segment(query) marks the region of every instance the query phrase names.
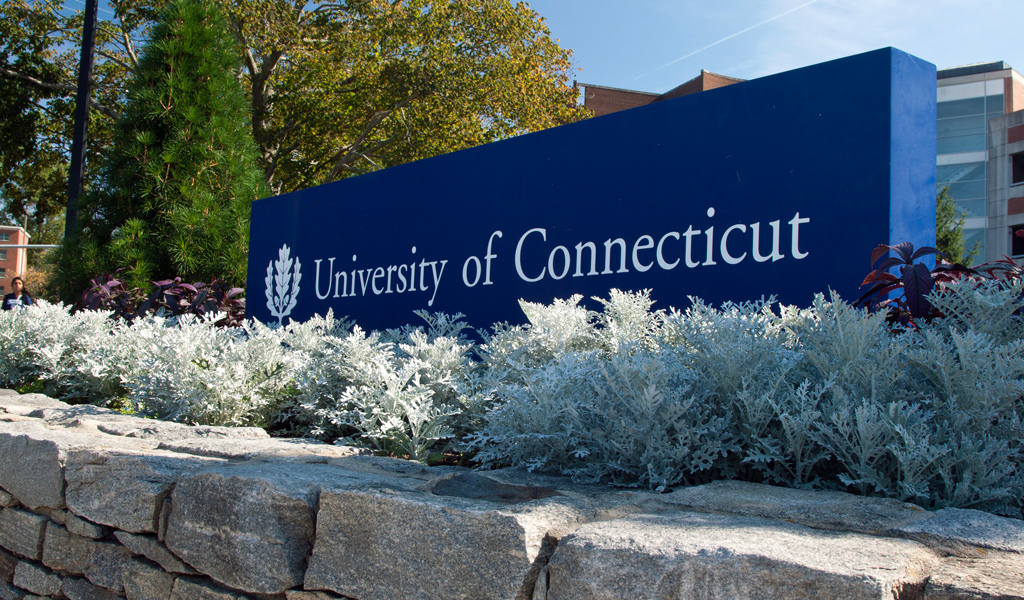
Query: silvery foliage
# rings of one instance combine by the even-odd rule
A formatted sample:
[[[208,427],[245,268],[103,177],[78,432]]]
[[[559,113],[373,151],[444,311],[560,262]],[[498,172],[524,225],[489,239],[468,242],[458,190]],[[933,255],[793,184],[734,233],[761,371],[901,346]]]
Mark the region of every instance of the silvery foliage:
[[[107,311],[82,311],[71,316],[73,320],[66,337],[68,341],[59,376],[47,380],[52,388],[56,384],[54,391],[62,397],[88,401],[97,398],[117,398],[125,396],[127,392],[123,384],[125,377],[134,366],[133,347],[122,342],[128,327],[124,322],[112,319]]]
[[[650,294],[613,291],[588,310],[579,296],[546,305],[522,302],[528,325],[499,324],[476,346],[466,337],[467,325],[457,316],[421,314],[425,325],[369,334],[330,314],[301,323],[224,330],[195,317],[139,319],[131,328],[119,325],[104,313],[70,313],[66,307],[41,302],[20,311],[0,312],[0,377],[5,386],[37,385],[55,397],[114,401],[150,415],[196,423],[268,424],[286,433],[366,444],[387,452],[423,460],[436,450],[474,450],[485,465],[517,465],[565,473],[582,480],[661,488],[728,477],[815,489],[837,489],[908,500],[929,508],[959,505],[1020,517],[1023,493],[1024,327],[1016,313],[1024,303],[1019,281],[994,285],[952,284],[930,298],[948,317],[922,326],[919,332],[892,334],[881,315],[855,309],[836,296],[818,296],[808,308],[776,306],[772,300],[710,307],[695,299],[687,310],[653,310]]]
[[[42,391],[55,396],[80,399],[117,396],[124,393],[120,377],[127,365],[124,345],[119,343],[119,334],[124,328],[110,319],[110,312],[88,311],[72,315],[65,306],[38,299],[33,306],[0,313],[0,344],[4,348],[0,360],[0,381],[4,385],[17,387],[36,382],[42,382]]]
[[[279,331],[283,343],[297,364],[292,376],[293,387],[292,393],[283,397],[273,413],[273,426],[285,434],[333,440],[344,434],[343,429],[332,421],[338,411],[343,391],[352,385],[363,385],[372,374],[361,371],[357,366],[373,361],[385,351],[377,336],[367,336],[360,328],[353,329],[351,321],[335,318],[331,310],[324,316],[316,316],[304,322],[292,321]]]
[[[886,325],[883,314],[860,312],[834,295],[829,302],[818,295],[809,310],[789,309],[788,327],[799,342],[803,355],[797,378],[814,383],[818,401],[813,418],[807,424],[808,435],[819,453],[820,466],[835,465],[824,473],[835,476],[825,481],[805,481],[814,486],[858,491],[863,494],[887,496],[926,504],[931,483],[928,479],[935,452],[928,444],[933,417],[922,397],[919,381],[906,357],[921,342],[916,335],[893,335]]]
[[[188,316],[171,319],[161,315],[139,319],[130,327],[111,319],[108,311],[82,311],[72,314],[67,307],[39,301],[32,307],[0,314],[0,337],[4,342],[0,365],[3,385],[16,387],[38,381],[46,393],[66,400],[114,404],[149,416],[205,424],[259,424],[266,420],[263,410],[279,395],[287,391],[292,364],[275,332],[256,323],[243,328],[216,328],[211,321]]]
[[[110,403],[143,415],[198,424],[267,425],[285,433],[362,443],[422,461],[438,442],[447,440],[449,449],[459,449],[458,440],[479,422],[488,397],[478,391],[476,380],[478,362],[472,359],[473,344],[466,340],[461,316],[420,314],[428,326],[367,334],[330,314],[282,327],[249,322],[242,328],[218,328],[210,321],[192,316],[170,318],[162,314],[139,319],[130,328],[111,319],[109,313],[88,311],[71,314],[66,307],[40,301],[36,306],[0,314],[0,340],[4,341],[0,362],[2,383],[14,387],[40,383],[49,394],[66,399]]]
[[[70,316],[59,306],[53,306],[42,300],[30,307],[0,312],[0,347],[4,348],[0,362],[0,375],[5,386],[19,386],[43,377],[48,379],[56,374],[60,358],[64,351],[64,337],[59,332],[69,329]]]
[[[1024,284],[1019,280],[995,282],[957,281],[929,298],[947,317],[930,323],[917,346],[907,356],[922,383],[918,393],[932,414],[932,426],[927,439],[928,458],[935,457],[928,467],[931,486],[925,505],[972,507],[1019,516],[1024,485],[1024,329],[1020,316],[1024,301]]]
[[[123,378],[130,397],[141,413],[164,419],[215,425],[264,425],[268,419],[267,411],[288,388],[295,365],[295,355],[286,352],[278,331],[252,321],[239,328],[217,328],[211,318],[205,319],[191,315],[183,315],[174,319],[158,316],[138,320],[128,331],[127,341],[134,347],[134,368]]]
[[[608,480],[623,485],[647,484],[658,489],[685,480],[701,479],[723,455],[735,448],[726,412],[712,398],[698,371],[686,365],[678,348],[663,348],[657,336],[667,316],[660,311],[652,311],[649,292],[630,294],[613,290],[601,314],[584,308],[580,295],[546,306],[521,302],[530,323],[524,326],[499,328],[484,346],[488,382],[499,401],[487,412],[485,425],[470,439],[484,465],[513,463],[535,469],[560,471],[582,481]]]
[[[461,449],[458,440],[466,434],[478,417],[486,400],[477,390],[475,374],[477,364],[471,357],[473,346],[462,333],[468,326],[461,320],[463,315],[430,314],[423,311],[416,311],[428,326],[410,326],[384,332],[379,341],[387,349],[372,360],[359,363],[355,367],[371,377],[362,385],[350,386],[341,394],[342,408],[333,419],[355,429],[359,433],[342,441],[369,441],[375,448],[425,461],[440,440],[450,441],[444,449],[454,450]]]
[[[61,363],[67,349],[73,321],[61,305],[52,305],[44,301],[38,301],[32,306],[14,310],[0,312],[0,342],[4,351],[0,363],[0,376],[6,386],[18,386],[40,379],[49,381],[57,377],[61,370]]]
[[[485,427],[471,439],[481,450],[477,458],[485,463],[509,463],[542,470],[557,470],[585,483],[605,480],[624,485],[648,484],[659,488],[698,476],[709,469],[721,453],[733,447],[726,421],[697,384],[697,372],[685,368],[667,351],[641,350],[633,352],[569,352],[543,366],[522,371],[520,381],[510,382],[496,389],[501,401],[488,412]]]
[[[491,400],[489,393],[481,385],[481,364],[476,356],[477,346],[465,334],[472,329],[463,319],[464,314],[429,313],[425,311],[415,312],[426,324],[426,328],[408,326],[386,332],[384,339],[394,345],[397,359],[403,370],[414,372],[418,386],[428,389],[433,403],[447,415],[453,442],[448,449],[462,450],[461,441],[465,436],[479,428],[484,410]]]
[[[446,449],[459,450],[459,441],[479,420],[487,398],[479,392],[476,383],[477,362],[472,359],[473,346],[462,333],[467,327],[459,315],[419,313],[427,325],[367,334],[357,327],[347,334],[348,324],[329,317],[317,317],[302,324],[290,323],[286,339],[292,350],[303,355],[294,377],[296,393],[280,408],[276,420],[289,424],[292,432],[344,443],[360,443],[417,460],[425,460],[439,441],[447,440]]]
[[[487,413],[485,425],[471,438],[486,465],[510,464],[565,473],[585,481],[603,480],[658,489],[724,476],[813,489],[837,489],[909,500],[927,507],[970,506],[1019,517],[1024,489],[1021,478],[1022,400],[1024,393],[1024,348],[1011,313],[1022,303],[1019,290],[988,298],[988,289],[966,288],[949,291],[935,302],[954,317],[913,334],[894,335],[881,315],[857,310],[837,297],[818,295],[810,308],[780,307],[773,313],[771,300],[711,308],[695,298],[687,311],[652,312],[648,294],[612,294],[601,315],[585,310],[579,297],[547,306],[524,305],[530,325],[500,328],[483,349],[498,402]]]
[[[741,475],[749,468],[760,471],[767,480],[784,479],[789,485],[801,485],[807,482],[786,471],[806,472],[804,454],[810,450],[804,439],[805,431],[789,420],[813,417],[805,403],[800,405],[802,413],[793,412],[794,386],[790,372],[801,358],[779,316],[771,312],[772,298],[740,304],[728,303],[719,308],[709,307],[699,299],[691,298],[692,306],[685,311],[671,310],[657,337],[664,348],[676,348],[684,365],[695,371],[717,413],[728,421],[732,446],[722,453],[714,466],[720,476],[733,477]],[[747,456],[741,457],[739,449],[747,449]]]
[[[971,330],[991,336],[996,343],[1004,343],[1024,338],[1024,279],[998,280],[972,280],[965,278],[945,284],[941,290],[932,291],[928,300],[947,317],[940,324],[943,328],[952,327],[961,331]]]

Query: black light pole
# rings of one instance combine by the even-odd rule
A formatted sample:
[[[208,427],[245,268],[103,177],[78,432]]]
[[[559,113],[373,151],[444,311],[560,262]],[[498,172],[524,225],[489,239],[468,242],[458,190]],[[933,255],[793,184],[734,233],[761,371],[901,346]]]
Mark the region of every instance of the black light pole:
[[[78,218],[78,205],[83,186],[83,177],[89,113],[89,102],[91,91],[91,78],[93,63],[98,4],[98,0],[85,0],[84,22],[77,97],[76,102],[74,130],[72,142],[68,195],[66,212],[65,239],[70,239],[74,234]]]

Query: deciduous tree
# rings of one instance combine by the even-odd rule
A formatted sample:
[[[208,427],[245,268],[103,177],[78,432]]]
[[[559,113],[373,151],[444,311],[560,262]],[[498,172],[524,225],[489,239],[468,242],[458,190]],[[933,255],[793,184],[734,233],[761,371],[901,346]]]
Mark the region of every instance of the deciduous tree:
[[[241,76],[251,108],[251,124],[266,180],[275,192],[285,192],[582,118],[570,82],[570,53],[551,38],[543,19],[526,4],[503,0],[355,0],[331,2],[296,0],[215,0],[229,20],[242,60]],[[36,140],[47,134],[47,142],[6,173],[27,194],[44,194],[46,201],[35,205],[43,213],[53,212],[63,199],[60,174],[69,144],[81,25],[81,16],[63,17],[60,0],[9,0],[0,5],[0,53],[8,60],[0,68],[1,93],[13,108],[10,114],[33,119]],[[99,154],[109,147],[114,119],[123,110],[127,78],[138,61],[138,50],[166,0],[114,0],[100,15],[86,183],[92,182]],[[4,198],[11,199],[16,193],[3,187]]]
[[[0,121],[0,211],[9,221],[20,223],[27,216],[34,242],[48,243],[55,240],[40,241],[35,234],[51,228],[56,215],[63,215],[67,192],[67,167],[71,137],[81,34],[81,16],[64,14],[61,0],[7,0],[0,5]],[[110,143],[111,127],[123,101],[125,80],[131,69],[132,40],[117,38],[119,26],[104,21],[98,33],[99,59],[94,74],[94,91],[91,104],[90,137],[86,148],[87,164],[97,165],[102,152]],[[86,171],[87,183],[95,178],[96,169]]]

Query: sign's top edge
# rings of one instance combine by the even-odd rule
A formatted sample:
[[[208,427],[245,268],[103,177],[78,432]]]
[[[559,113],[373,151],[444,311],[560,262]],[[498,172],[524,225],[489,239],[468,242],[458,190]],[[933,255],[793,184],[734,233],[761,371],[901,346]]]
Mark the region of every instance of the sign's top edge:
[[[700,102],[720,93],[734,93],[739,89],[751,89],[747,86],[759,86],[781,77],[799,77],[801,73],[810,70],[837,67],[841,63],[849,63],[868,60],[882,54],[888,54],[893,62],[900,61],[929,66],[933,70],[938,70],[935,65],[916,56],[894,47],[889,46],[852,55],[829,60],[744,81],[728,86],[666,100],[660,103],[640,106],[610,114],[520,135],[513,137],[388,167],[380,170],[317,185],[274,196],[259,199],[253,202],[262,202],[280,199],[313,190],[344,185],[348,182],[356,180],[364,181],[369,178],[381,177],[385,173],[391,174],[410,168],[418,168],[433,161],[446,160],[452,156],[467,152],[490,151],[483,150],[510,143],[519,143],[524,139],[535,139],[539,136],[557,134],[569,128],[585,127],[599,119],[605,122],[609,119],[625,118],[625,114],[640,111],[660,110],[667,106],[678,106],[682,103],[694,102],[696,97],[701,97]]]

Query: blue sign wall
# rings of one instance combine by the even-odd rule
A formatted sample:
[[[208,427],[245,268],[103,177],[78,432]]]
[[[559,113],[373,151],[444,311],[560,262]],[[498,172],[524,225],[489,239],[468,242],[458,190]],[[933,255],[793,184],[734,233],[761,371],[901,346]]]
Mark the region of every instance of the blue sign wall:
[[[658,307],[685,307],[691,294],[712,302],[751,300],[774,294],[783,302],[807,306],[814,293],[834,289],[851,301],[869,268],[871,250],[879,243],[935,244],[936,71],[933,65],[895,49],[888,48],[584,121],[255,202],[252,211],[247,303],[249,315],[266,322],[301,320],[330,309],[353,318],[366,330],[417,322],[413,309],[464,313],[473,326],[488,327],[497,321],[524,322],[518,299],[546,303],[575,294],[606,297],[610,289],[651,290]]]

